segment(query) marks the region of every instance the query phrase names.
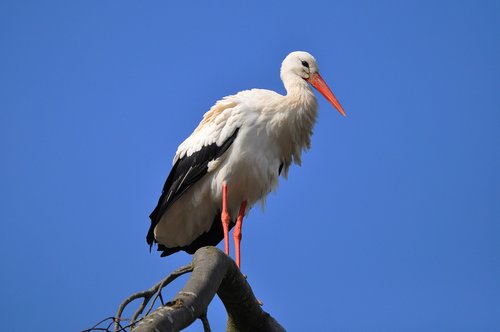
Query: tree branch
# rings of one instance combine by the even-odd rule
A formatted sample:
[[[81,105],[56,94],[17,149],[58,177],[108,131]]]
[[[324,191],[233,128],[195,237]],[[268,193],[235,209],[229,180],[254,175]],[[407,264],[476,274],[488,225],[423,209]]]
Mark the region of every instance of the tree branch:
[[[192,263],[193,271],[190,278],[184,287],[172,300],[142,319],[134,329],[135,332],[146,332],[150,331],[167,332],[180,330],[188,326],[198,318],[203,316],[216,293],[219,295],[228,313],[227,331],[286,331],[270,315],[262,310],[249,285],[245,278],[232,260],[218,249],[214,247],[202,247],[194,254]]]
[[[216,292],[221,299],[228,313],[227,332],[258,331],[281,332],[285,329],[267,313],[262,310],[261,304],[255,297],[248,282],[232,259],[215,247],[203,247],[196,251],[190,264],[176,270],[148,290],[142,291],[134,294],[125,299],[120,305],[116,317],[109,317],[83,332],[100,331],[110,332],[113,324],[115,332],[124,331],[150,332],[148,331],[163,332],[178,331],[190,325],[197,319],[202,320],[204,332],[210,332],[210,325],[206,316],[207,309]],[[189,272],[193,272],[183,289],[177,293],[173,300],[165,304],[161,294],[162,289],[178,277]],[[121,317],[125,308],[135,299],[143,299],[141,303],[130,320]],[[158,297],[161,301],[162,306],[150,313]],[[143,316],[139,318],[149,304],[149,308]],[[129,324],[121,324],[125,322]]]
[[[119,323],[122,319],[121,316],[126,306],[131,302],[139,298],[144,298],[143,302],[134,314],[129,325],[130,326],[134,326],[137,318],[143,311],[147,304],[150,300],[152,296],[156,294],[154,298],[146,315],[150,312],[156,300],[161,294],[161,290],[170,283],[176,279],[180,276],[193,270],[192,262],[189,264],[178,269],[170,274],[152,287],[150,289],[133,294],[126,299],[120,304],[115,320],[115,332],[118,331],[123,330]]]

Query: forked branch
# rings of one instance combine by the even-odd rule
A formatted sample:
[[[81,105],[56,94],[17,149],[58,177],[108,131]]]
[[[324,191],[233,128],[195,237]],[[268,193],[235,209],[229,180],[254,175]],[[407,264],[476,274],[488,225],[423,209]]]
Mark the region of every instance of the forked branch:
[[[177,331],[189,326],[192,322],[206,313],[209,304],[217,292],[228,313],[228,331],[286,331],[269,314],[263,311],[250,286],[232,259],[215,247],[203,247],[195,253],[192,261],[193,271],[190,278],[184,287],[173,299],[164,306],[160,307],[140,321],[134,331],[138,332],[155,331],[165,332],[170,331]]]
[[[206,315],[207,309],[216,293],[221,299],[228,314],[227,331],[285,331],[283,327],[267,313],[262,310],[260,302],[256,299],[250,286],[232,259],[215,247],[204,247],[197,250],[191,263],[175,271],[149,289],[130,296],[120,304],[116,317],[106,319],[87,331],[110,331],[111,323],[104,327],[98,327],[111,319],[114,324],[114,331],[122,331],[147,332],[151,331],[160,332],[178,331],[190,325],[197,319],[201,319],[205,331],[211,331]],[[162,289],[178,277],[189,272],[193,272],[184,287],[171,301],[164,303],[161,294]],[[125,308],[133,301],[142,298],[142,302],[130,320],[121,317]],[[158,297],[163,305],[151,312]],[[146,308],[149,303],[149,308],[144,315],[140,318]]]

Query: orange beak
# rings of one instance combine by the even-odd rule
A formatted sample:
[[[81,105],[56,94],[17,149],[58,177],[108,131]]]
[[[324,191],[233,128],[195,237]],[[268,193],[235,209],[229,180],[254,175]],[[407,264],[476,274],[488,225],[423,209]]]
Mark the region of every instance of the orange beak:
[[[321,93],[338,111],[341,115],[346,116],[346,114],[342,107],[333,93],[328,86],[319,73],[313,73],[307,81]]]

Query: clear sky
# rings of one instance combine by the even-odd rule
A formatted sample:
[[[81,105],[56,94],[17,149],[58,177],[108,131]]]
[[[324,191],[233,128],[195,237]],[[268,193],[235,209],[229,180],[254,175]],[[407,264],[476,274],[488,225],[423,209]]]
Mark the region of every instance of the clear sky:
[[[500,331],[500,1],[259,1],[185,2],[181,5],[166,1],[24,1],[4,0],[0,2],[0,249],[1,253],[0,304],[3,331],[79,331],[116,312],[118,304],[130,294],[149,287],[167,273],[191,260],[184,252],[164,259],[149,251],[145,241],[150,212],[154,208],[178,144],[191,132],[215,100],[243,89],[258,87],[285,92],[278,75],[281,61],[292,50],[305,50],[315,55],[323,75],[349,115],[344,119],[320,96],[320,115],[312,141],[312,149],[303,156],[303,166],[291,168],[289,180],[282,180],[277,193],[270,195],[265,211],[256,206],[244,223],[242,268],[266,310],[291,331]],[[225,326],[225,312],[216,302],[208,314],[215,332]],[[192,331],[201,330],[199,322]]]

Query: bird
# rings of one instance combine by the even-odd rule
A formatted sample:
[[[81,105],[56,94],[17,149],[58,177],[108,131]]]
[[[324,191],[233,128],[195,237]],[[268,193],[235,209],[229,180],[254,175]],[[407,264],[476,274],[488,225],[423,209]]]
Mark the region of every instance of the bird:
[[[286,95],[264,89],[245,90],[221,99],[205,113],[201,121],[190,136],[179,145],[173,159],[173,165],[164,185],[157,204],[150,216],[151,223],[146,239],[151,248],[156,243],[162,257],[181,251],[191,254],[203,246],[215,246],[224,239],[224,252],[229,256],[229,231],[234,227],[233,233],[236,265],[241,269],[241,254],[242,224],[250,209],[258,202],[264,202],[268,194],[277,189],[279,177],[288,177],[289,167],[293,164],[301,165],[301,153],[310,148],[314,125],[317,119],[318,103],[311,86],[318,90],[342,116],[347,116],[342,107],[320,74],[316,60],[309,52],[295,51],[287,55],[281,65],[280,76],[286,90]]]

